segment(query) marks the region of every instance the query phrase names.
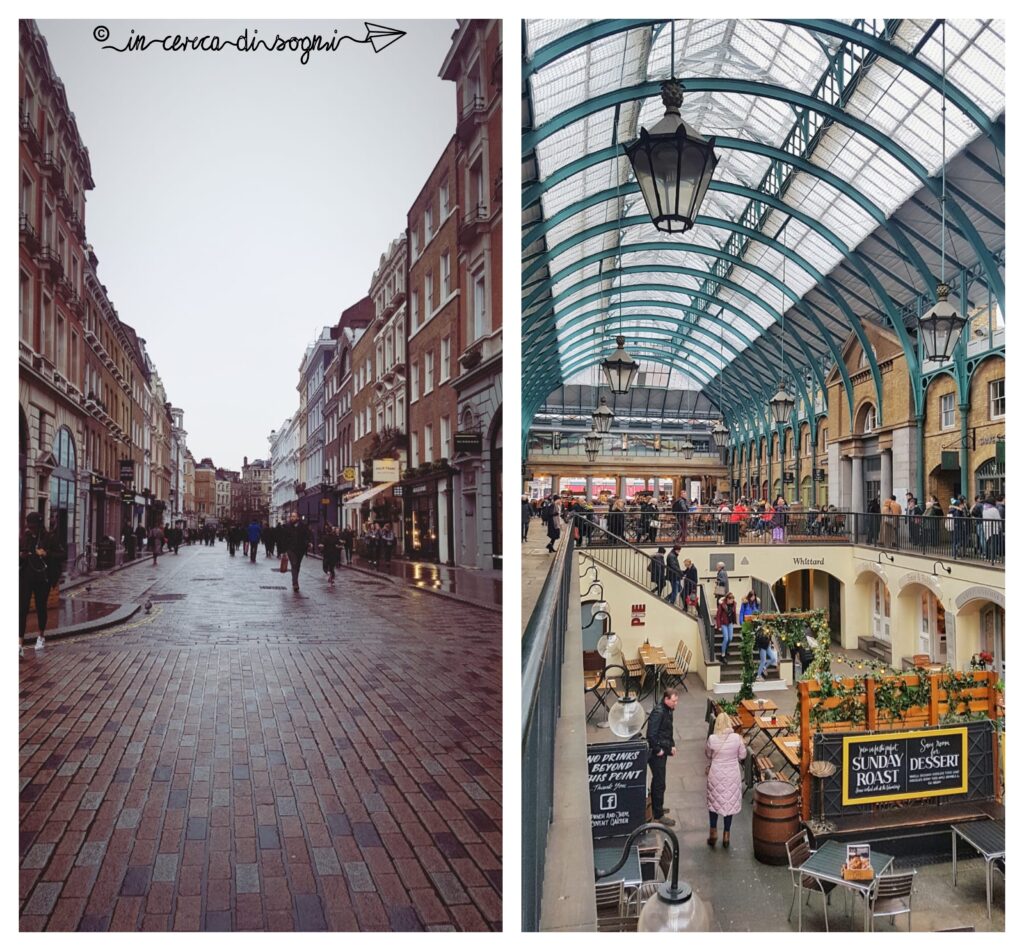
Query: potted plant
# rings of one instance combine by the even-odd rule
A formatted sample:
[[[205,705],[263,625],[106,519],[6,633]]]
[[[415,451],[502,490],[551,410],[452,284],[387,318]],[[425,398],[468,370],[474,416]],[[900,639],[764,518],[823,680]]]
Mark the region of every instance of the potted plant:
[[[460,358],[460,362],[466,370],[471,370],[480,364],[482,360],[482,346],[476,345],[462,354]]]

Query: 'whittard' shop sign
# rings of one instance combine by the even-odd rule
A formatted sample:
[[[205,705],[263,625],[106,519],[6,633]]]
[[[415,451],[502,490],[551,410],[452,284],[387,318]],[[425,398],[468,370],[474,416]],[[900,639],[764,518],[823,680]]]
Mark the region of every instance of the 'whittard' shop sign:
[[[843,738],[843,805],[871,803],[963,793],[967,792],[967,728],[961,727],[941,730],[876,734],[866,737],[848,736]]]

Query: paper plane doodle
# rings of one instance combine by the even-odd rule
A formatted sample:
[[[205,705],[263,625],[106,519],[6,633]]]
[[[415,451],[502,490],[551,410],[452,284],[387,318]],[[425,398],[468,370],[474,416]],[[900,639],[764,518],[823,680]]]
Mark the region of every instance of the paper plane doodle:
[[[385,49],[406,34],[405,31],[398,30],[384,26],[363,21],[366,29],[366,37],[364,41],[372,44],[375,54]]]

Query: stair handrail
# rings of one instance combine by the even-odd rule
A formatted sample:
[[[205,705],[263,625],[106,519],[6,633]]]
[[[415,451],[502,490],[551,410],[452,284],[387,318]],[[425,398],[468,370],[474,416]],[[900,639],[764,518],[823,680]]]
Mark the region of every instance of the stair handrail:
[[[653,556],[626,540],[590,521],[586,516],[573,513],[570,520],[570,529],[585,521],[589,523],[592,532],[599,532],[617,543],[613,546],[579,546],[577,551],[601,565],[635,583],[647,587]],[[715,663],[711,627],[704,598],[703,585],[698,581],[699,602],[700,606],[696,620],[701,635],[700,640],[706,665]],[[645,564],[646,571],[641,578],[634,577],[619,566],[619,552],[624,552],[633,556],[628,562],[624,557],[621,561],[626,564]],[[615,564],[606,563],[598,554],[602,556],[609,555]],[[685,609],[674,605],[680,612],[689,616]]]

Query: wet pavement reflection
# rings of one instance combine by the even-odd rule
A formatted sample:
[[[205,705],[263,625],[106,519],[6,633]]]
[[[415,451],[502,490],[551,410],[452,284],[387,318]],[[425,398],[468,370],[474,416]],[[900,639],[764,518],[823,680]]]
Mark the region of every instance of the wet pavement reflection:
[[[61,628],[96,620],[103,618],[119,609],[121,605],[90,600],[84,597],[59,597],[56,609],[51,605],[48,610],[47,625],[47,632],[51,633]],[[39,629],[34,609],[29,614],[26,633],[38,633]]]

